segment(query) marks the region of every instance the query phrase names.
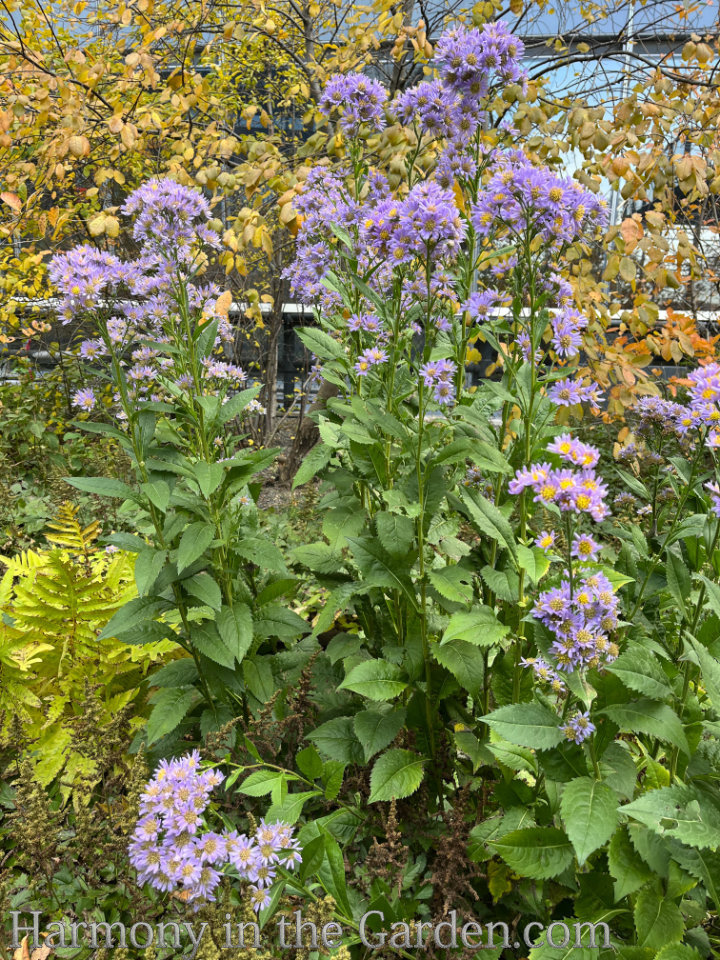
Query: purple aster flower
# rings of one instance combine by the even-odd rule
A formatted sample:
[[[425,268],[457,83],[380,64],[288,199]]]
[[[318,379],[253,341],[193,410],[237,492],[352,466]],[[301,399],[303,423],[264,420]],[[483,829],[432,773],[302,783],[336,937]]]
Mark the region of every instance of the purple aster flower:
[[[255,912],[258,913],[269,905],[271,901],[270,891],[266,888],[260,887],[250,887],[250,897],[252,906]]]
[[[97,403],[94,391],[89,388],[84,388],[76,392],[73,397],[73,405],[87,412],[93,411]]]
[[[534,541],[536,546],[540,548],[546,553],[550,551],[555,546],[556,532],[542,531]]]
[[[553,333],[551,341],[556,353],[561,357],[570,358],[576,356],[582,343],[582,337],[577,327],[573,326],[566,318],[561,318],[553,324]]]
[[[220,246],[220,239],[209,229],[210,208],[208,202],[196,188],[181,185],[169,178],[155,178],[148,181],[129,195],[121,211],[127,215],[136,215],[133,230],[134,239],[144,245],[146,256],[155,258],[153,262],[162,270],[165,266],[169,245],[174,255],[184,262],[193,259],[195,247],[201,242],[216,248]]]
[[[558,406],[570,406],[585,402],[591,402],[596,405],[602,398],[599,386],[593,380],[587,384],[568,378],[556,381],[549,389],[548,393],[549,399]]]
[[[359,376],[366,376],[370,371],[372,367],[385,363],[388,359],[387,352],[379,348],[372,348],[365,351],[361,354],[353,367]]]
[[[507,82],[520,81],[524,75],[520,67],[524,49],[522,42],[509,31],[503,20],[485,24],[482,28],[459,28],[443,35],[436,46],[435,57],[439,64],[443,82],[452,90],[464,97],[476,99],[487,95],[493,74]]]
[[[583,561],[590,560],[596,560],[601,546],[588,534],[581,534],[577,533],[573,539],[571,547],[571,555]]]
[[[381,83],[359,74],[336,74],[330,78],[323,91],[319,103],[319,109],[329,116],[334,109],[342,108],[341,126],[351,136],[356,136],[364,123],[379,131],[384,127],[384,106],[387,99],[387,92]]]
[[[561,728],[567,740],[580,744],[590,737],[594,733],[596,728],[591,721],[589,712],[584,712],[577,711]]]

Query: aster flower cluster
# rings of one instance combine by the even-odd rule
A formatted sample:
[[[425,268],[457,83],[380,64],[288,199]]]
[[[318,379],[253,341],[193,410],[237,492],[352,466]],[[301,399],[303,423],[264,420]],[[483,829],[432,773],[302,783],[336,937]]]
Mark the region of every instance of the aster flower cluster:
[[[556,669],[542,658],[521,658],[520,662],[522,667],[528,667],[532,669],[535,677],[541,682],[548,684],[554,694],[563,694],[566,690],[566,686],[564,681]]]
[[[586,383],[570,378],[564,378],[554,382],[548,390],[548,398],[557,406],[571,406],[582,403],[587,402],[597,405],[602,398],[601,392],[598,384],[593,381]]]
[[[359,74],[338,75],[331,76],[325,87],[319,102],[319,110],[329,116],[334,109],[342,108],[341,126],[351,136],[357,135],[364,123],[377,130],[383,129],[384,121],[384,105],[388,97],[387,92],[381,83]]]
[[[433,391],[433,396],[438,404],[446,406],[454,403],[455,398],[453,378],[457,371],[457,367],[453,361],[443,359],[435,361],[431,361],[423,365],[420,369],[420,374],[426,387]]]
[[[62,292],[62,299],[58,311],[63,324],[67,324],[77,315],[94,307],[101,298],[111,293],[126,280],[127,273],[124,264],[113,254],[99,250],[89,244],[84,244],[54,256],[49,266],[49,276],[51,283]]]
[[[60,311],[64,323],[100,306],[102,319],[101,336],[85,340],[80,347],[81,358],[92,361],[110,353],[129,355],[130,362],[124,361],[129,398],[135,402],[173,399],[164,384],[172,380],[180,388],[194,389],[197,385],[183,368],[177,354],[168,349],[176,338],[180,317],[179,295],[185,297],[197,324],[217,320],[216,351],[234,338],[225,312],[218,309],[219,288],[213,284],[198,284],[193,278],[197,259],[204,247],[218,247],[219,239],[209,225],[210,206],[200,192],[167,179],[154,179],[129,195],[122,212],[135,216],[134,237],[141,245],[139,258],[127,262],[86,245],[55,256],[50,264],[50,277],[62,296]],[[244,383],[248,377],[240,367],[211,357],[199,373],[205,393],[225,392]],[[94,390],[85,388],[74,395],[74,405],[87,413],[97,405]],[[132,349],[133,343],[144,340],[153,343]]]
[[[689,411],[681,404],[656,396],[647,396],[639,399],[634,408],[639,420],[637,433],[642,436],[650,433],[653,429],[657,429],[664,433],[670,433],[681,435],[684,429],[681,425]]]
[[[207,222],[210,216],[210,208],[207,201],[198,190],[186,187],[168,178],[152,178],[130,195],[121,210],[126,216],[135,215],[133,234],[135,240],[144,245],[146,251],[161,252],[164,256],[170,242],[175,249],[174,256],[180,250],[191,255],[199,241],[216,248],[220,246],[219,237],[209,227]]]
[[[488,93],[491,79],[495,75],[505,82],[517,82],[525,79],[520,65],[524,50],[522,42],[512,34],[504,20],[485,25],[482,29],[457,29],[445,34],[439,40],[434,55],[439,65],[442,78],[447,87],[464,97],[480,98]]]
[[[595,725],[591,722],[589,711],[576,711],[567,721],[562,727],[563,732],[567,740],[579,744],[590,738],[596,729]]]
[[[258,912],[270,902],[269,890],[276,875],[276,865],[281,862],[292,869],[301,859],[298,841],[294,839],[292,827],[284,823],[267,824],[262,822],[253,838],[226,830],[220,833],[206,829],[203,813],[209,805],[211,791],[225,779],[215,770],[200,771],[200,753],[194,751],[180,759],[161,762],[152,780],[147,784],[140,803],[140,815],[129,845],[130,862],[138,872],[138,884],[149,884],[159,891],[180,893],[183,899],[196,904],[216,899],[214,893],[221,881],[223,868],[230,863],[242,880],[250,883],[250,895],[254,909]]]
[[[596,448],[577,439],[568,434],[562,434],[549,445],[547,451],[558,455],[561,459],[581,469],[555,468],[548,462],[535,464],[517,471],[515,478],[507,485],[510,494],[517,495],[528,489],[534,491],[534,501],[544,504],[555,504],[560,510],[587,514],[598,523],[609,515],[609,510],[604,499],[608,491],[607,486],[598,477],[594,469],[599,459],[599,452]]]
[[[361,240],[371,251],[375,259],[388,260],[394,265],[407,264],[416,260],[425,261],[428,256],[434,261],[452,258],[457,252],[464,234],[464,225],[459,216],[453,193],[430,180],[415,184],[403,201],[385,200],[368,212],[361,229]]]
[[[519,153],[500,162],[472,210],[471,219],[480,236],[495,234],[500,227],[506,232],[521,239],[528,237],[541,237],[548,251],[557,250],[576,240],[585,232],[593,233],[607,221],[607,214],[604,202],[572,180],[559,177],[547,168],[535,166]]]
[[[569,580],[563,580],[560,586],[540,594],[533,609],[533,616],[551,630],[556,638],[552,645],[551,650],[559,669],[565,672],[594,667],[611,662],[618,656],[617,645],[610,641],[609,635],[618,627],[618,599],[610,582],[604,574],[596,572],[583,577],[572,587]]]

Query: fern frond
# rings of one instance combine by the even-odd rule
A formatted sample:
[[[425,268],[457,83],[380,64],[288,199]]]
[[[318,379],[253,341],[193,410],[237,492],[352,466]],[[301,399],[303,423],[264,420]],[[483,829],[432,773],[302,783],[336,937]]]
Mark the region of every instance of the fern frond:
[[[100,523],[95,521],[83,528],[77,520],[78,508],[69,503],[65,503],[60,508],[57,520],[47,525],[50,532],[45,533],[46,539],[52,544],[66,549],[71,553],[85,557],[93,549],[100,532]]]

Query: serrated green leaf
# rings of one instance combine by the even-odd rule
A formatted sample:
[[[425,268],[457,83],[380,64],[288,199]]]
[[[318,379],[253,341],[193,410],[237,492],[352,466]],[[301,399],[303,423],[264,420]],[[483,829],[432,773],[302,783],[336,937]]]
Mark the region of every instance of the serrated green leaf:
[[[648,792],[621,808],[622,813],[644,824],[658,835],[666,834],[677,839],[691,847],[714,850],[720,846],[720,808],[708,797],[695,788],[684,784],[675,784]]]
[[[165,551],[148,548],[137,554],[134,572],[138,593],[140,597],[147,595],[158,577],[167,559]]]
[[[152,698],[153,708],[147,723],[147,742],[149,746],[173,731],[181,722],[193,706],[200,699],[196,689],[178,688],[163,688]]]
[[[571,864],[573,857],[573,848],[568,838],[562,830],[552,827],[532,827],[511,832],[498,839],[489,841],[489,846],[514,870],[521,875],[535,879],[547,879],[558,876]]]
[[[441,639],[441,645],[455,639],[467,641],[477,646],[488,647],[500,642],[510,631],[510,627],[500,622],[493,610],[485,606],[477,606],[468,612],[463,611],[453,614]]]
[[[213,541],[215,533],[214,528],[209,524],[201,521],[190,524],[183,533],[178,547],[177,564],[178,573],[182,573],[185,569],[193,564],[205,551]]]
[[[351,717],[338,717],[322,724],[306,736],[311,741],[322,755],[328,759],[346,764],[357,763],[362,763],[363,755],[362,747],[354,732],[353,721]]]
[[[619,728],[621,732],[647,734],[676,746],[686,754],[690,754],[689,746],[680,720],[675,712],[667,705],[644,699],[622,704],[615,704],[608,707],[603,711]]]
[[[169,485],[163,481],[154,481],[141,484],[141,490],[152,504],[164,513],[167,509],[171,494]]]
[[[720,662],[696,639],[689,637],[689,641],[698,659],[702,673],[701,681],[714,707],[720,711]]]
[[[225,645],[231,652],[237,662],[241,663],[245,655],[250,648],[253,638],[253,624],[250,608],[245,604],[236,602],[232,608],[226,606],[222,607],[216,618],[217,630]]]
[[[655,699],[665,699],[672,691],[668,680],[654,653],[637,645],[627,647],[617,659],[607,667],[609,671],[618,676],[629,689]]]
[[[344,357],[344,351],[341,345],[326,333],[318,328],[312,328],[306,327],[297,329],[297,334],[302,342],[315,356],[321,360],[329,361],[339,359]]]
[[[371,791],[369,802],[389,801],[393,799],[401,799],[411,795],[418,789],[423,778],[424,759],[412,751],[401,749],[391,749],[380,756],[373,766],[370,783]]]
[[[225,475],[225,471],[222,465],[217,463],[209,463],[200,461],[192,465],[193,473],[203,496],[208,500],[223,480]]]
[[[372,708],[360,712],[354,716],[353,726],[357,739],[363,747],[366,762],[390,744],[401,730],[405,721],[406,712],[404,708],[383,711],[379,709]]]
[[[107,497],[123,499],[136,499],[136,491],[128,485],[114,478],[90,477],[66,477],[64,481],[81,491]]]
[[[499,509],[477,490],[465,490],[462,494],[462,499],[470,512],[471,520],[478,531],[485,534],[495,540],[509,551],[517,563],[517,552],[514,534],[511,526]]]
[[[399,666],[383,660],[376,660],[365,661],[355,666],[340,685],[340,689],[347,689],[369,699],[379,701],[390,700],[400,695],[407,685],[405,675]]]
[[[485,722],[506,740],[517,745],[543,750],[558,746],[565,738],[560,726],[560,718],[546,706],[533,702],[506,705],[481,718]]]
[[[619,900],[635,892],[651,880],[653,876],[652,872],[635,850],[629,839],[624,827],[615,833],[611,840],[608,850],[608,861],[610,873],[615,881],[614,886],[615,900]]]
[[[384,549],[391,555],[403,556],[409,551],[414,539],[415,531],[414,523],[409,517],[398,514],[383,511],[375,514],[375,521],[378,538]]]
[[[678,942],[682,939],[684,932],[684,922],[679,907],[673,902],[660,895],[654,887],[649,887],[640,891],[635,902],[634,919],[639,945],[659,949],[671,943]]]
[[[222,603],[222,597],[220,587],[209,573],[205,572],[201,572],[183,581],[183,586],[188,593],[205,605],[216,611],[220,610]]]
[[[431,648],[432,656],[454,676],[462,688],[468,691],[471,696],[476,696],[482,688],[484,676],[484,659],[482,651],[476,646],[464,640],[455,639],[442,644],[433,644]]]
[[[330,461],[333,455],[333,448],[326,444],[319,444],[311,449],[308,454],[304,457],[302,462],[292,481],[292,490],[308,482],[320,472]]]
[[[602,846],[611,838],[618,824],[617,800],[613,791],[600,781],[587,777],[574,779],[564,787],[561,800],[561,813],[566,832],[574,848],[579,864],[583,864],[593,852]]]

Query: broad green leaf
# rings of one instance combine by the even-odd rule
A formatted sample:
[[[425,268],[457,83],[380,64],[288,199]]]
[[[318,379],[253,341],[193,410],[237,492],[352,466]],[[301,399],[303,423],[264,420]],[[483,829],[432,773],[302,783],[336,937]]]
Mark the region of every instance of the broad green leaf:
[[[645,734],[675,745],[687,755],[691,752],[680,719],[669,706],[649,700],[638,700],[623,704],[615,704],[608,707],[603,711],[619,728],[621,732]]]
[[[691,579],[684,559],[671,549],[667,549],[665,556],[665,571],[669,590],[680,612],[685,615],[686,603],[691,591]]]
[[[198,675],[196,661],[190,656],[175,660],[149,675],[148,682],[151,687],[189,687],[196,682]]]
[[[666,834],[692,847],[703,849],[717,850],[720,845],[720,808],[707,796],[694,787],[682,784],[673,785],[648,791],[635,800],[621,808],[622,813],[644,824],[659,835]]]
[[[304,457],[301,464],[292,481],[292,490],[306,483],[314,477],[330,462],[334,452],[331,446],[324,444],[319,444],[311,449],[308,454]]]
[[[661,895],[653,886],[640,891],[635,902],[634,919],[639,945],[659,949],[667,945],[681,940],[684,933],[684,921],[679,908],[675,903]]]
[[[127,602],[113,615],[100,634],[97,640],[103,640],[109,638],[123,638],[123,642],[127,642],[125,636],[141,623],[151,619],[160,613],[170,608],[170,604],[156,598],[138,597]]]
[[[291,824],[296,824],[302,813],[303,808],[306,802],[314,797],[321,796],[320,790],[312,790],[295,793],[287,793],[280,802],[272,804],[267,810],[266,817],[269,822],[280,821]]]
[[[253,797],[259,797],[271,794],[283,777],[287,779],[287,775],[280,771],[265,769],[260,769],[250,774],[237,789],[242,794]]]
[[[130,486],[116,479],[95,477],[66,477],[64,481],[83,492],[120,499],[136,499],[136,492]]]
[[[499,509],[478,491],[474,490],[465,490],[462,494],[462,499],[470,513],[471,519],[478,532],[483,533],[495,540],[502,546],[509,550],[509,551],[517,563],[517,552],[514,534],[511,526]]]
[[[703,960],[698,950],[689,945],[680,943],[672,943],[662,947],[656,955],[654,960]]]
[[[474,601],[474,594],[472,582],[473,576],[472,572],[458,565],[451,565],[436,569],[431,569],[428,574],[429,579],[432,585],[442,596],[451,601],[459,603],[470,604]]]
[[[706,589],[706,601],[711,610],[720,618],[720,586],[712,580],[700,574],[700,578],[705,585]]]
[[[222,594],[219,586],[211,575],[206,572],[201,572],[183,581],[183,586],[189,594],[197,599],[203,604],[216,611],[220,610],[222,603]]]
[[[276,636],[282,639],[294,639],[311,631],[309,625],[297,614],[288,608],[275,604],[267,604],[261,608],[259,617],[255,623],[255,632],[258,637],[267,637]]]
[[[382,660],[369,660],[356,665],[341,684],[339,688],[349,690],[369,699],[379,701],[390,700],[400,695],[407,685],[404,673],[398,665]]]
[[[360,538],[348,537],[347,541],[358,568],[367,582],[372,584],[402,591],[413,607],[417,610],[417,601],[414,587],[408,575],[402,569],[398,569],[398,564],[376,541],[367,537]]]
[[[325,859],[317,874],[319,880],[324,889],[335,901],[339,908],[346,917],[352,917],[352,910],[348,898],[345,864],[342,852],[336,840],[325,827],[320,826],[321,833],[324,838],[325,852]]]
[[[614,833],[608,849],[608,861],[610,873],[614,879],[614,892],[616,901],[635,892],[651,880],[653,876],[652,872],[635,850],[629,839],[625,827]]]
[[[406,712],[404,708],[383,711],[378,708],[372,708],[360,712],[355,715],[353,722],[354,731],[363,748],[366,762],[386,747],[393,741],[404,725]]]
[[[193,646],[200,654],[229,669],[234,668],[234,659],[233,652],[224,643],[218,633],[214,623],[209,622],[194,627],[192,635]]]
[[[203,461],[199,461],[193,465],[193,473],[203,496],[207,499],[213,494],[224,478],[225,472],[223,466],[217,463],[208,463]]]
[[[672,691],[668,680],[654,653],[637,645],[632,645],[627,647],[617,659],[606,668],[618,676],[629,689],[655,699],[664,699],[670,695]]]
[[[531,548],[518,543],[517,548],[518,564],[519,568],[524,570],[532,583],[536,585],[548,571],[550,564],[550,560],[543,549],[539,547]]]
[[[601,847],[611,838],[618,824],[617,801],[615,794],[610,788],[601,782],[588,777],[575,779],[566,785],[563,791],[561,801],[561,813],[566,832],[574,847],[579,864],[583,864],[594,851]]]
[[[376,528],[378,537],[384,549],[391,555],[403,556],[409,551],[414,539],[415,531],[414,523],[409,517],[394,513],[386,512],[378,512],[375,517]]]
[[[147,742],[149,746],[173,731],[181,722],[193,706],[199,699],[199,695],[195,689],[181,688],[164,688],[152,697],[153,708],[147,723]]]
[[[411,795],[418,789],[423,778],[424,759],[412,751],[401,749],[391,749],[379,757],[373,767],[370,783],[371,791],[369,802],[389,801],[394,798],[401,799]]]
[[[224,643],[231,652],[237,662],[241,663],[252,643],[253,637],[253,628],[251,610],[246,604],[236,602],[233,607],[223,606],[216,618],[217,629]]]
[[[454,676],[462,688],[468,691],[472,697],[476,696],[482,688],[484,676],[484,659],[482,651],[476,646],[464,640],[455,639],[441,644],[433,643],[431,648],[432,656]]]
[[[531,827],[526,829],[512,831],[498,839],[490,841],[489,845],[511,868],[522,876],[538,879],[546,879],[558,876],[573,862],[573,848],[568,838],[562,830],[552,827]]]
[[[481,718],[485,722],[499,733],[505,740],[518,745],[543,750],[558,746],[565,738],[560,726],[560,717],[541,703],[530,703],[508,704]]]
[[[170,488],[166,482],[162,481],[154,481],[141,484],[141,490],[152,504],[164,513],[167,509],[171,494]]]
[[[487,647],[498,643],[510,632],[510,627],[499,622],[493,610],[485,606],[478,606],[467,612],[462,611],[453,614],[443,635],[441,642],[443,644],[455,639],[463,640],[481,647]]]
[[[323,771],[323,763],[317,751],[314,747],[310,746],[299,751],[296,756],[296,763],[299,770],[310,780],[314,780],[320,777]]]
[[[319,359],[327,361],[339,359],[344,357],[344,351],[342,346],[325,332],[315,327],[307,328],[297,329],[297,334],[304,345]]]
[[[308,544],[304,544],[292,549],[291,554],[292,560],[314,572],[322,574],[336,574],[343,566],[343,558],[331,545],[324,542],[319,542]]]
[[[146,596],[158,577],[167,559],[166,551],[147,548],[137,555],[134,572],[139,597]]]
[[[183,533],[178,547],[177,564],[178,574],[182,572],[200,558],[213,541],[215,534],[214,528],[208,523],[200,521],[190,524]]]
[[[322,724],[314,730],[308,733],[307,737],[316,747],[321,754],[328,759],[341,762],[345,764],[362,763],[363,755],[362,747],[354,732],[353,721],[351,717],[338,717]]]
[[[687,848],[678,848],[673,852],[673,857],[685,871],[703,883],[708,894],[714,903],[716,910],[720,909],[720,853]]]

